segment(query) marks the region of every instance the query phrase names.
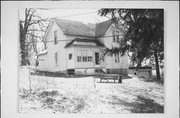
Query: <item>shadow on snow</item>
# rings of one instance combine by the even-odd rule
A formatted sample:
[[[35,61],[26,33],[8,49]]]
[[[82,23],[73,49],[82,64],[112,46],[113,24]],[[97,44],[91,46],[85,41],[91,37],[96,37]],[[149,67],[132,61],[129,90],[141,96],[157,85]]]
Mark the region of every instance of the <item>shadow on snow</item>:
[[[131,111],[133,113],[164,113],[164,106],[162,106],[159,104],[155,102],[153,101],[155,100],[148,98],[143,97],[145,96],[139,96],[141,95],[137,96],[137,98],[136,102],[128,102],[119,98],[116,96],[112,96],[112,98],[111,102],[108,103],[114,105],[118,105],[122,106],[122,105],[126,107],[126,110]]]

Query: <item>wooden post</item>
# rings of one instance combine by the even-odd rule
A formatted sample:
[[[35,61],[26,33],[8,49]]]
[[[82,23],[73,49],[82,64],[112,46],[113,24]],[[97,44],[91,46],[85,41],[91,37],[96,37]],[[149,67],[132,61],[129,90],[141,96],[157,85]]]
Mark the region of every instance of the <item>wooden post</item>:
[[[29,80],[30,94],[32,90],[31,85],[31,81],[30,72],[30,68],[28,68]]]
[[[52,88],[54,89],[55,88],[54,85],[55,73],[57,72],[54,72],[53,75],[53,79],[51,85]]]
[[[94,77],[93,85],[94,83],[94,88],[96,88],[95,79]]]

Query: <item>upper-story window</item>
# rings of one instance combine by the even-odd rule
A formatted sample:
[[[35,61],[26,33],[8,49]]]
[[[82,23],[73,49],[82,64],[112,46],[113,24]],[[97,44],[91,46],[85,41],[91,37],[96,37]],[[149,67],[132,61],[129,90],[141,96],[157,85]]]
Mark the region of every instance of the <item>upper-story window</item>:
[[[112,30],[113,42],[115,42],[115,37],[116,39],[115,35],[115,31],[113,30]]]
[[[119,53],[115,53],[115,62],[118,63],[120,62],[120,58],[119,55],[120,57]]]
[[[118,43],[119,41],[119,31],[115,30],[112,30],[112,32],[113,42],[114,42]]]
[[[119,31],[117,31],[116,36],[116,42],[119,42],[120,38],[119,37]]]
[[[54,31],[54,44],[57,44],[57,31]]]

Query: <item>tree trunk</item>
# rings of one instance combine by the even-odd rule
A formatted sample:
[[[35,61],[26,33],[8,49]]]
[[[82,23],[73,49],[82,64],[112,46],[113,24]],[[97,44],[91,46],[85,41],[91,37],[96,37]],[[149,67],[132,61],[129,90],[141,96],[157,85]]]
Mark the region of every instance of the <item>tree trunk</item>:
[[[25,42],[25,36],[24,32],[21,32],[20,37],[20,43],[21,57],[21,63],[22,67],[24,65],[26,65],[26,55]]]
[[[25,28],[25,25],[23,28],[23,24],[20,22],[19,26],[20,24],[20,49],[21,53],[20,51],[21,55],[21,66],[26,65],[27,65],[28,60],[25,58],[29,55],[28,54],[26,47],[26,44],[25,39],[26,41],[27,28]]]
[[[156,48],[154,51],[155,62],[156,66],[156,72],[157,80],[160,80],[161,79],[160,75],[159,64],[157,52]]]

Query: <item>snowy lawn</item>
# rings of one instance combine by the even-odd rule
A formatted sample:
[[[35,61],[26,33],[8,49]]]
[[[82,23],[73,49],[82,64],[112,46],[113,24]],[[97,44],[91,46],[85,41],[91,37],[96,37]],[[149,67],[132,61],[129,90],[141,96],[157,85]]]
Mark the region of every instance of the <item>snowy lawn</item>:
[[[94,77],[79,77],[75,78],[69,77],[55,77],[37,76],[31,75],[29,79],[28,74],[28,70],[21,67],[19,75],[19,112],[25,113],[28,112],[63,113],[164,113],[164,89],[163,85],[153,82],[147,82],[143,81],[136,77],[131,78],[127,79],[123,79],[121,84],[112,82],[106,83],[107,82],[100,83],[98,78],[94,81]],[[32,90],[30,95],[30,85]],[[28,83],[30,79],[31,83]]]

